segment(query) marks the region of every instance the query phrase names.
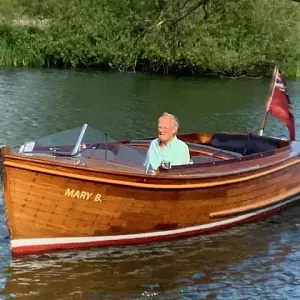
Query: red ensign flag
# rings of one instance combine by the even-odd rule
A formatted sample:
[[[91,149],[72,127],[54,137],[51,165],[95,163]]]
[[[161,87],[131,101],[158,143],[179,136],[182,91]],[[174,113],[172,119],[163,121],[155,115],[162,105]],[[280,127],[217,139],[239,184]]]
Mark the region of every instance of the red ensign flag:
[[[270,100],[269,105],[267,109],[271,114],[274,117],[278,119],[284,123],[288,129],[290,133],[290,140],[295,140],[295,128],[294,117],[291,111],[291,103],[289,98],[287,86],[286,86],[282,77],[279,71],[277,71],[274,85],[274,90]]]

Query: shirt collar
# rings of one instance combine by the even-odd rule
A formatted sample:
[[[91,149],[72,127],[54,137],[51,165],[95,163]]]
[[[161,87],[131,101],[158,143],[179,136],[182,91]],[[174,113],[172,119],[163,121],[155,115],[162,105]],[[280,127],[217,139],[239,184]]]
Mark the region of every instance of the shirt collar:
[[[172,145],[172,143],[173,145],[176,139],[177,141],[177,136],[173,136],[175,137],[171,140],[172,141],[166,144],[166,147],[171,147]],[[158,137],[157,143],[158,141],[158,147],[160,145],[160,141]]]

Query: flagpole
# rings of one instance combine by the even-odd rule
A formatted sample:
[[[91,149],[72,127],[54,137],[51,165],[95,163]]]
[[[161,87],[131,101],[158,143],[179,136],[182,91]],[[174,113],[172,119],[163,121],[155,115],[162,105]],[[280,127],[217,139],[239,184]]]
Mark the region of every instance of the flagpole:
[[[271,100],[273,96],[275,87],[276,75],[279,69],[278,63],[274,68],[272,79],[266,105],[265,110],[264,116],[262,121],[261,128],[259,132],[259,135],[262,136],[265,128],[267,116],[268,116],[268,112]]]

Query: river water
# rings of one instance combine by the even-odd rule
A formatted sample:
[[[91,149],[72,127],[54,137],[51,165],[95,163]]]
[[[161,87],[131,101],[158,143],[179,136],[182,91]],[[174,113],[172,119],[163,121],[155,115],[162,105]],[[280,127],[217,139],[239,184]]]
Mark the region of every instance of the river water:
[[[1,299],[211,299],[300,299],[300,206],[289,207],[279,214],[258,223],[241,226],[220,233],[163,243],[130,247],[97,249],[27,256],[13,259],[10,252],[4,205],[1,197],[0,202],[0,295]],[[180,120],[180,132],[239,131],[258,132],[269,87],[269,79],[254,79],[244,78],[236,80],[227,79],[186,77],[180,78],[124,73],[105,73],[94,71],[85,71],[26,69],[0,69],[0,142],[16,150],[22,142],[81,125],[86,123],[107,133],[117,139],[141,138],[156,135],[157,118],[165,111],[176,114]],[[287,79],[297,125],[300,119],[300,82]],[[282,137],[287,137],[287,131],[280,122],[270,117],[267,122],[266,134]]]

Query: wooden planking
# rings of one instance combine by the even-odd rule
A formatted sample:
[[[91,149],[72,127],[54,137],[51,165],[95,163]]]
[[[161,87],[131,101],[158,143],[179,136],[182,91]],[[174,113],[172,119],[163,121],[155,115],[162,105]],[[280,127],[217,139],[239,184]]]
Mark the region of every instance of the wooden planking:
[[[278,172],[275,174],[269,175],[253,180],[253,183],[250,183],[245,186],[244,184],[236,184],[234,188],[230,189],[226,192],[228,197],[235,196],[239,196],[244,195],[248,193],[252,193],[254,190],[258,190],[263,189],[266,187],[266,183],[268,179],[269,180],[272,186],[273,185],[281,184],[282,182],[286,183],[289,182],[292,178],[292,173],[284,171]]]
[[[165,200],[159,201],[159,200],[154,202],[157,203],[155,204],[160,203],[163,208],[163,204],[166,204],[168,208],[166,210],[169,215],[171,215],[171,210],[176,211],[176,208],[175,210],[173,205],[173,207],[171,206],[170,208],[170,203],[167,202],[169,201],[163,201]],[[211,208],[211,204],[207,201],[206,200],[204,204],[202,200],[201,206],[200,204],[198,208],[205,211],[207,206],[208,210],[210,206]],[[194,206],[193,210],[190,214],[190,218],[198,212],[197,205],[193,204],[195,205],[191,204],[188,206]],[[145,204],[140,207],[139,211],[144,208],[144,209],[147,208],[151,213],[151,206],[149,209],[149,203],[148,206],[145,200]],[[156,217],[158,216],[153,213],[152,214],[152,224],[158,220],[155,219],[159,219]],[[188,200],[184,201],[185,206],[188,205]],[[110,209],[108,211],[111,215],[113,211],[114,210]],[[73,214],[71,215],[73,219],[76,219],[75,214],[75,212],[73,216]],[[114,224],[112,225],[116,227],[121,225],[114,223]],[[162,209],[160,206],[159,215],[160,213],[161,215]],[[136,213],[133,209],[133,215],[137,216],[136,215]],[[177,217],[173,215],[172,218],[178,218],[178,215]],[[220,198],[220,202],[225,199]],[[125,207],[124,203],[123,206],[119,206],[122,207],[124,210],[124,205]],[[120,223],[124,224],[124,220]],[[153,221],[153,215],[155,216],[155,217]],[[157,209],[157,204],[155,208]],[[56,213],[58,214],[59,212],[57,211]],[[184,216],[184,218],[186,214],[188,214],[187,212]],[[200,221],[199,218],[198,221]],[[182,217],[182,212],[181,215]],[[142,213],[141,216],[143,215]],[[206,202],[206,206],[205,204]]]
[[[299,188],[296,189],[287,191],[282,191],[282,194],[278,196],[278,195],[273,197],[266,200],[256,201],[256,203],[255,204],[245,205],[241,207],[237,208],[220,211],[214,212],[209,215],[213,218],[218,217],[226,217],[231,216],[235,214],[245,213],[252,210],[265,207],[269,205],[273,205],[282,202],[282,198],[283,199],[299,194]]]

